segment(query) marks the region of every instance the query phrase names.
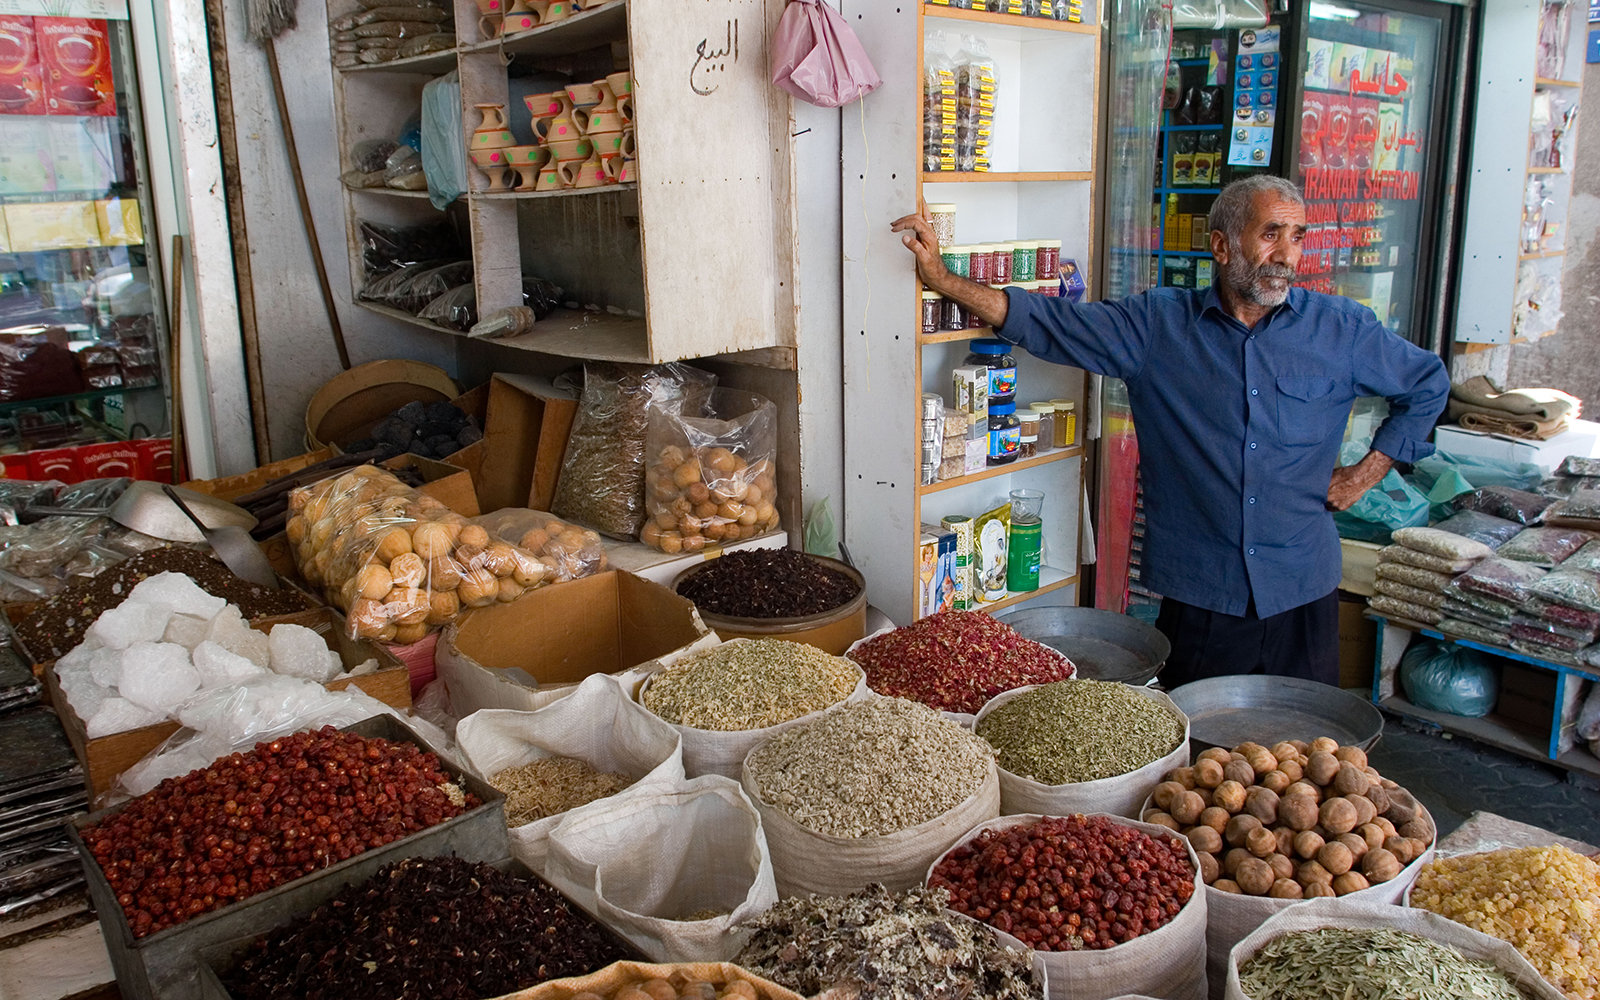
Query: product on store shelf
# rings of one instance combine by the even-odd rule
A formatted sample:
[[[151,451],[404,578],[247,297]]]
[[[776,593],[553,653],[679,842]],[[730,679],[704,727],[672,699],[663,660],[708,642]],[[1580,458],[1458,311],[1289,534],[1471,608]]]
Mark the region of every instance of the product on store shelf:
[[[975,521],[975,547],[973,569],[976,584],[975,593],[979,602],[988,603],[1002,600],[1006,594],[1008,563],[1008,543],[1011,506],[1009,502],[978,516]]]
[[[649,407],[646,448],[651,463],[645,478],[647,519],[639,534],[641,542],[669,553],[702,551],[708,544],[736,541],[778,528],[776,473],[776,408],[772,402],[754,393],[716,388],[701,401],[682,400]]]
[[[954,75],[956,90],[956,171],[986,171],[990,169],[990,146],[993,128],[997,76],[992,56],[983,40],[975,35],[962,35],[954,59]]]
[[[1588,532],[1572,528],[1550,527],[1531,527],[1525,528],[1499,549],[1496,554],[1501,558],[1525,562],[1547,569],[1556,567],[1595,537]]]
[[[548,580],[551,568],[524,548],[491,538],[488,531],[374,466],[362,466],[334,478],[291,492],[286,532],[300,575],[309,583],[321,588],[328,600],[346,612],[352,636],[406,644],[421,640],[428,632],[455,619],[462,609],[510,601]]]
[[[927,172],[956,169],[956,88],[955,73],[943,32],[935,31],[926,36],[923,88],[923,169]],[[946,238],[942,235],[939,241],[943,246],[954,242],[953,206],[948,214],[951,221]],[[942,226],[935,232],[946,233]]]

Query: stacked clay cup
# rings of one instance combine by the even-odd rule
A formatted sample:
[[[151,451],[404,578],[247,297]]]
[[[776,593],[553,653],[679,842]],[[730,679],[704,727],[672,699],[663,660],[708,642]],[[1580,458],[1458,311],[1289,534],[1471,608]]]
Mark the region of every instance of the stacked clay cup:
[[[469,139],[468,150],[470,159],[488,178],[490,192],[501,192],[509,190],[505,180],[509,164],[508,151],[516,145],[514,136],[506,126],[505,104],[480,104],[475,105],[482,117],[482,122]]]
[[[563,90],[530,95],[525,98],[539,148],[545,151],[542,159],[527,153],[528,147],[518,147],[513,166],[533,164],[526,174],[520,168],[518,190],[527,190],[528,176],[534,177],[532,190],[543,191],[597,187],[637,178],[632,122],[632,79],[626,71],[596,81],[572,84]]]

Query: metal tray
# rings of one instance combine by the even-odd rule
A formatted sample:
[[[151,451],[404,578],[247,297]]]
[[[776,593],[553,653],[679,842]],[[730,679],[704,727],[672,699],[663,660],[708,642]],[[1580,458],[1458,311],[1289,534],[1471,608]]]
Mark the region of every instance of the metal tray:
[[[1367,750],[1380,739],[1384,717],[1368,700],[1335,687],[1303,679],[1261,675],[1239,675],[1204,679],[1177,687],[1168,694],[1191,721],[1191,743],[1228,748],[1250,740],[1266,747],[1283,740],[1310,740],[1324,735]]]
[[[1080,607],[1052,606],[1005,611],[994,616],[1025,637],[1055,649],[1067,656],[1077,666],[1077,677],[1142,685],[1157,675],[1170,653],[1170,641],[1152,626],[1126,615],[1106,610]]]
[[[132,1000],[201,1000],[206,996],[199,967],[201,951],[218,943],[257,936],[314,908],[351,883],[367,879],[386,863],[408,857],[451,854],[487,862],[509,856],[503,794],[469,772],[459,780],[484,803],[459,816],[259,894],[150,935],[135,939],[111,886],[79,835],[81,830],[127,807],[127,803],[73,820],[68,832],[85,865],[90,897],[99,916],[107,949],[122,997]],[[412,743],[434,753],[438,751],[392,715],[382,714],[343,729],[358,735]]]

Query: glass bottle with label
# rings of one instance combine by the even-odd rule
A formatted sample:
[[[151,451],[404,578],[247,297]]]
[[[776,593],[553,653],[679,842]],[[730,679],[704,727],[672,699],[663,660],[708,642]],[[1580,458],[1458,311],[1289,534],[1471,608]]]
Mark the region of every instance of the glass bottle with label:
[[[1021,444],[1021,422],[1015,415],[1015,405],[1011,403],[991,404],[989,408],[989,452],[986,464],[993,466],[1008,464],[1017,460]]]

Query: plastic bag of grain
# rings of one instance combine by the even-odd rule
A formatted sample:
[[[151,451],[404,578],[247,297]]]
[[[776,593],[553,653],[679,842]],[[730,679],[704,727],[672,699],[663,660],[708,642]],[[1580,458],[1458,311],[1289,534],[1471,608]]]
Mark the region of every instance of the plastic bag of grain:
[[[903,699],[873,697],[833,708],[816,719],[784,731],[752,750],[743,763],[742,785],[762,814],[780,893],[789,896],[803,893],[842,894],[876,881],[895,891],[917,884],[930,864],[974,825],[999,814],[1000,794],[992,750],[979,738],[926,706]]]
[[[1528,1000],[1563,1000],[1563,994],[1549,985],[1513,946],[1440,916],[1420,910],[1343,898],[1315,900],[1275,915],[1237,944],[1230,953],[1222,995],[1227,1000],[1269,1000],[1246,993],[1241,985],[1240,970],[1267,945],[1287,934],[1329,928],[1345,928],[1359,931],[1380,928],[1406,933],[1450,946],[1466,958],[1491,963],[1505,973]]]
[[[1081,819],[1104,819],[1155,838],[1175,837],[1183,846],[1194,873],[1194,893],[1168,922],[1131,940],[1102,949],[1087,948],[1062,951],[1034,950],[1046,974],[1047,1000],[1104,1000],[1124,996],[1130,988],[1164,1000],[1203,1000],[1207,995],[1206,969],[1207,905],[1197,855],[1187,841],[1161,826],[1103,814],[1091,814]],[[1006,816],[980,823],[968,831],[927,869],[928,880],[951,853],[988,830],[1006,830],[1051,819],[1037,814]],[[997,929],[996,933],[1004,943],[1028,947],[1010,935]]]
[[[832,656],[810,645],[775,639],[733,639],[715,647],[655,664],[638,688],[637,702],[676,731],[683,741],[685,771],[691,776],[714,773],[737,780],[746,755],[772,736],[817,717],[832,705],[870,697],[861,667],[849,659]]]
[[[1002,694],[989,701],[976,716],[975,731],[979,736],[1001,741],[998,773],[1002,815],[1037,814],[1056,816],[1093,812],[1136,818],[1150,787],[1170,770],[1189,763],[1189,719],[1165,693],[1109,682],[1075,679],[1051,685],[1029,686]],[[1055,731],[1056,740],[1071,739],[1073,746],[1081,749],[1079,766],[1098,772],[1118,769],[1108,761],[1145,760],[1142,764],[1118,774],[1058,784],[1046,783],[1007,768],[1011,741],[992,732],[994,713],[1021,697],[1048,687],[1062,689],[1063,693],[1084,693],[1084,699],[1065,699],[1052,707],[1063,725],[1072,723],[1072,732]],[[1119,747],[1129,736],[1111,715],[1100,716],[1097,707],[1113,712],[1128,699],[1147,701],[1153,710],[1144,720],[1155,726],[1165,713],[1171,721],[1170,733],[1171,747],[1162,756],[1150,758],[1160,747]],[[1036,723],[1030,723],[1033,738],[1049,741],[1051,730],[1039,731]]]
[[[740,923],[773,905],[778,897],[761,816],[736,783],[719,775],[707,775],[672,786],[648,785],[572,810],[550,834],[545,878],[656,961],[728,960],[741,949],[749,933],[736,930]]]
[[[679,785],[684,779],[681,742],[673,730],[629,699],[615,679],[607,675],[591,675],[569,695],[538,711],[482,710],[467,717],[457,727],[457,742],[479,773],[494,784],[498,774],[546,758],[573,758],[602,774],[623,775],[634,789],[650,784]],[[514,796],[508,791],[507,814],[511,854],[538,874],[544,872],[550,832],[560,823],[567,810],[516,823]]]

